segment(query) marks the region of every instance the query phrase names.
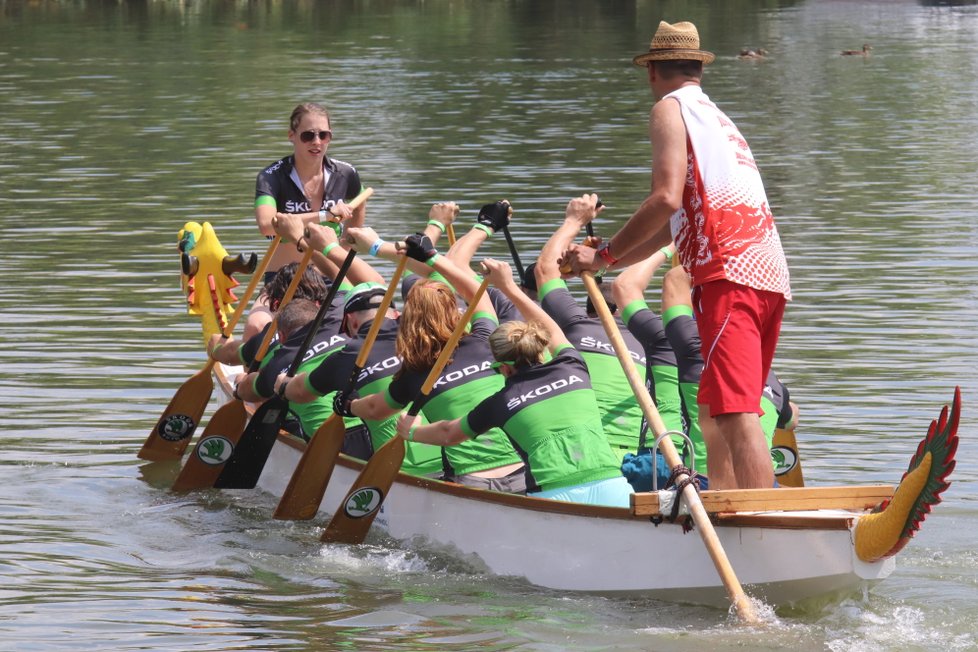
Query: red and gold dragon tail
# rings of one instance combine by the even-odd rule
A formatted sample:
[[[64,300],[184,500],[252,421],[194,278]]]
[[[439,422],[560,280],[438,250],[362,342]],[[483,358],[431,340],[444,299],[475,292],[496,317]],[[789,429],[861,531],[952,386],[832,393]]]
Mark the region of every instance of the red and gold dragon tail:
[[[902,549],[918,530],[932,506],[941,502],[941,495],[949,486],[948,476],[954,469],[956,462],[954,458],[958,445],[958,428],[961,404],[960,388],[956,388],[951,407],[945,406],[937,420],[932,422],[926,436],[920,443],[892,499],[883,503],[871,514],[860,518],[855,527],[855,547],[857,555],[863,561],[872,562],[894,555]]]

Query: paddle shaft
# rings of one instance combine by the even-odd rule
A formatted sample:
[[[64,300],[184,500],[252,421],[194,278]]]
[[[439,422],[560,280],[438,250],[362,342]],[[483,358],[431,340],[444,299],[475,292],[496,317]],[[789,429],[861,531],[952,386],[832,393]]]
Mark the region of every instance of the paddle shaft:
[[[338,542],[352,544],[362,543],[401,467],[405,450],[405,441],[397,434],[373,454],[320,537],[323,542]],[[407,414],[416,416],[420,409],[419,399],[430,392],[450,358],[490,281],[486,278],[478,288],[430,371],[427,378]],[[352,514],[349,510],[351,503],[357,503],[357,494],[362,497],[365,489],[374,495],[367,509],[358,509],[358,514]]]
[[[525,286],[525,270],[521,261],[513,239],[507,225],[502,227],[503,232],[512,258],[517,271],[521,286]]]
[[[342,447],[345,430],[344,419],[334,412],[318,429],[306,446],[274,513],[274,518],[283,520],[312,518],[318,509],[335,466],[336,459]],[[367,360],[390,306],[399,281],[406,267],[407,257],[402,256],[381,302],[355,362],[346,390],[352,389]]]
[[[758,623],[758,617],[734,572],[696,489],[691,485],[686,485],[682,495],[686,501],[695,524],[739,617],[749,623]],[[582,279],[633,391],[647,421],[657,436],[665,433],[667,429],[633,363],[624,340],[591,272],[582,272]],[[681,466],[681,460],[670,437],[662,437],[660,448],[670,468]],[[681,474],[677,480],[684,480],[687,476]]]
[[[234,328],[242,316],[247,305],[258,284],[261,280],[268,265],[274,253],[282,239],[276,236],[271,242],[258,267],[253,273],[252,277],[241,298],[236,309],[226,327],[222,333],[225,338],[229,337]]]
[[[446,224],[446,231],[449,244],[450,247],[454,245],[456,241],[456,237],[453,224]]]

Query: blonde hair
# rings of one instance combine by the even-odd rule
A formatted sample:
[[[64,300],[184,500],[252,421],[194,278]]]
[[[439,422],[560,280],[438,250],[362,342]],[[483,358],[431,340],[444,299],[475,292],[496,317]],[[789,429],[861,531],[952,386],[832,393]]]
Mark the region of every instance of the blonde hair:
[[[509,321],[496,328],[489,338],[489,345],[495,360],[512,364],[517,367],[523,367],[541,363],[544,358],[544,352],[550,342],[550,334],[545,325],[537,321],[524,322],[518,321]]]
[[[395,350],[402,360],[401,368],[413,371],[424,371],[431,368],[457,325],[460,317],[455,295],[444,283],[428,280],[422,280],[415,283],[406,297],[395,342]]]

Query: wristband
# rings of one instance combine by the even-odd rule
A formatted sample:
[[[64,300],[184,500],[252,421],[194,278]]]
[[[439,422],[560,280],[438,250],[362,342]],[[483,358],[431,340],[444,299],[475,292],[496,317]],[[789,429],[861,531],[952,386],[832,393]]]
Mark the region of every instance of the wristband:
[[[325,208],[321,208],[318,213],[319,219],[320,221],[325,220],[328,212]]]
[[[429,225],[434,226],[440,230],[440,232],[444,232],[446,229],[445,225],[438,221],[434,219],[429,219],[427,223]]]
[[[322,255],[327,256],[335,248],[339,246],[339,242],[331,242],[324,247],[322,251]]]
[[[619,259],[613,257],[610,251],[610,241],[601,246],[597,250],[598,255],[606,262],[609,267],[617,263]]]
[[[409,441],[414,441],[415,430],[419,427],[415,425],[410,428],[409,431],[407,439]]]
[[[440,257],[436,252],[433,256],[426,261],[425,262],[428,266],[434,268],[436,262]]]
[[[490,227],[480,223],[476,223],[478,224],[473,225],[473,229],[477,229],[482,231],[486,233],[490,238],[494,232]]]
[[[665,257],[666,263],[672,259],[674,252],[670,251],[668,245],[663,247],[659,250]]]
[[[381,247],[385,242],[382,238],[378,238],[371,246],[368,253],[372,256],[376,256],[378,252]]]

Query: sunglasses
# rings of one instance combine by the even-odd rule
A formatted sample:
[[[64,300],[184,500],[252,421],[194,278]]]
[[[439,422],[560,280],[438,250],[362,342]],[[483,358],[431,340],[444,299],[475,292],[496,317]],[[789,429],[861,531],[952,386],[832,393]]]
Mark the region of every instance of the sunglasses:
[[[314,130],[308,130],[300,133],[299,135],[302,142],[307,143],[311,142],[318,136],[321,141],[325,141],[331,139],[331,131],[327,130],[322,130],[318,131]]]

